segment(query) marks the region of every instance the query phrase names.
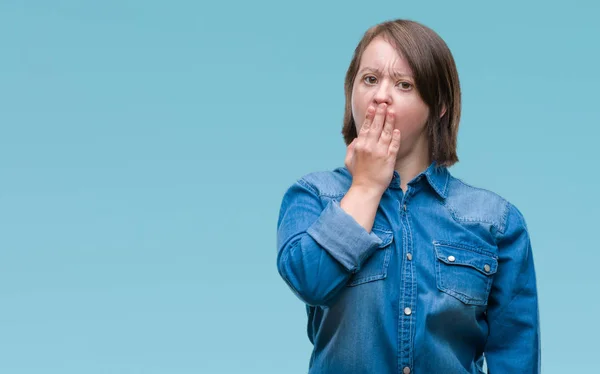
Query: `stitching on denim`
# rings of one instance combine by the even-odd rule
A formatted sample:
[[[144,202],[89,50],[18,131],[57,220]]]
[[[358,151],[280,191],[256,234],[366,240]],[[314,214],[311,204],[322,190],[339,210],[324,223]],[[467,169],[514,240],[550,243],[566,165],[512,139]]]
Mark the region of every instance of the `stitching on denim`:
[[[338,198],[343,196],[346,194],[344,193],[337,193],[333,194],[322,192],[324,191],[319,190],[311,183],[304,178],[306,177],[302,177],[297,181],[302,184],[308,188],[313,192],[320,197]]]
[[[312,191],[315,195],[320,196],[320,192],[317,190],[315,186],[314,186],[309,182],[303,178],[300,178],[297,182]]]
[[[322,197],[335,198],[339,198],[345,196],[345,193],[328,194],[328,193],[321,192],[319,196]]]
[[[453,296],[462,302],[469,305],[487,305],[487,299],[481,299],[472,297],[461,292],[450,288],[444,283],[442,273],[441,267],[441,263],[438,258],[436,261],[437,286],[439,290]],[[487,281],[485,296],[489,297],[489,291],[491,288],[492,280],[491,275]]]
[[[479,187],[477,187],[468,183],[467,183],[461,179],[455,177],[454,179],[463,185],[467,187],[475,190],[484,191],[494,195],[503,201],[506,201],[506,199],[497,193],[491,190],[485,188]]]
[[[400,304],[398,309],[401,316],[399,319],[400,321],[400,325],[398,337],[398,347],[404,347],[404,333],[406,321],[406,317],[403,312],[405,305],[401,305],[404,299],[404,287],[401,292],[398,303]],[[403,258],[405,258],[407,252],[404,248],[408,246],[407,235],[407,230],[406,226],[402,224],[402,247],[401,249]],[[405,288],[406,287],[405,270],[405,266],[401,266],[401,272],[400,277]],[[403,366],[404,353],[399,354],[399,366]],[[402,202],[400,201],[399,209],[402,209]],[[403,259],[403,264],[407,264],[404,261]],[[402,217],[400,219],[402,222]],[[407,348],[410,350],[410,347]]]
[[[439,201],[438,199],[438,203],[445,207],[450,213],[452,217],[455,221],[459,223],[463,222],[468,223],[486,223],[496,227],[498,226],[497,222],[485,219],[465,218],[459,217],[457,212],[452,206],[448,204],[447,200]]]
[[[488,299],[484,299],[474,298],[470,296],[464,294],[460,292],[449,288],[445,286],[442,286],[443,289],[440,289],[444,292],[455,297],[464,303],[470,305],[486,305]]]
[[[410,343],[408,361],[409,367],[414,368],[414,334],[416,334],[416,313],[417,283],[415,267],[414,263],[411,261],[409,266],[410,270],[411,280],[411,297],[410,305],[412,312],[409,321],[409,345]],[[410,211],[405,211],[405,217],[408,228],[407,232],[409,233],[411,238],[410,243],[414,250],[414,245],[412,239],[412,229],[410,221]],[[406,198],[405,204],[409,204],[408,203],[410,199],[410,195]]]
[[[498,267],[498,257],[496,254],[489,252],[485,250],[481,250],[475,247],[465,246],[461,244],[453,245],[448,245],[449,242],[444,242],[433,240],[435,256],[437,260],[449,266],[460,266],[469,267],[476,270],[482,274],[488,277],[493,277],[494,274],[496,274]],[[457,249],[461,251],[467,251],[478,255],[485,256],[488,261],[491,268],[489,272],[487,272],[480,268],[471,264],[461,263],[452,263],[448,262],[446,258],[441,254],[441,251],[438,251],[438,247],[446,247],[453,248]]]
[[[442,188],[440,188],[440,186],[435,178],[435,175],[440,173],[437,166],[436,166],[434,171],[430,172],[426,174],[428,180],[429,180],[430,184],[438,195],[444,199],[447,197],[447,186],[450,176],[450,175],[446,168],[442,171],[446,177]]]
[[[446,196],[447,196],[447,186],[449,182],[450,176],[449,172],[447,170],[445,171],[446,177],[446,178],[443,191],[444,192],[443,195]]]
[[[435,248],[435,240],[434,243],[434,251],[437,281],[437,285],[438,289],[456,298],[462,302],[469,305],[486,305],[489,297],[492,283],[494,278],[494,274],[486,274],[486,286],[484,296],[486,298],[475,298],[471,296],[450,288],[445,284],[443,275],[442,274],[442,264],[445,264],[447,266],[455,266],[447,264],[440,259],[438,255],[437,248]]]
[[[483,188],[474,186],[465,182],[459,178],[453,178],[464,186],[474,190],[487,192],[497,197],[502,202],[506,205],[509,201],[497,193],[488,189]],[[456,219],[463,220],[470,222],[480,222],[489,223],[495,225],[500,232],[503,232],[504,228],[502,224],[504,220],[506,214],[504,211],[501,217],[500,223],[483,220],[475,220],[458,218]]]
[[[456,261],[457,262],[451,262],[447,260],[444,256],[437,253],[437,260],[449,266],[467,267],[475,270],[486,276],[491,276],[497,272],[497,260],[489,258],[490,271],[488,272],[480,268],[469,263],[465,263]]]
[[[387,277],[387,269],[389,265],[390,254],[391,248],[390,244],[393,242],[393,235],[389,239],[383,240],[380,235],[375,234],[382,240],[382,244],[372,253],[372,256],[380,255],[377,253],[383,251],[383,262],[379,273],[367,276],[359,277],[361,272],[362,268],[357,271],[353,274],[353,278],[347,286],[353,286],[377,280],[383,279]],[[359,262],[363,261],[366,255],[366,251],[360,259],[359,257]],[[387,230],[379,230],[389,234],[393,234],[392,232]]]
[[[362,278],[355,279],[350,282],[347,286],[354,286],[374,281],[379,280],[386,278],[386,274],[376,274],[378,275],[374,275]]]
[[[478,247],[474,246],[461,242],[454,242],[442,240],[433,240],[432,244],[438,246],[442,246],[460,249],[462,250],[466,250],[477,253],[487,255],[497,260],[499,256],[495,253],[487,250],[482,247]]]
[[[380,272],[376,274],[365,276],[359,277],[362,268],[358,269],[358,271],[353,274],[353,278],[348,286],[352,286],[376,280],[383,279],[387,277],[386,261],[385,261],[387,253],[390,249],[388,246],[388,248],[376,250],[377,251],[385,251],[382,266]],[[371,255],[374,256],[378,253],[376,252]]]
[[[372,227],[372,229],[384,232],[388,234],[393,234],[393,230],[385,226],[374,223]]]
[[[375,234],[382,242],[382,243],[378,245],[378,249],[376,249],[376,251],[389,245],[390,245],[393,240],[393,234],[388,240],[387,236],[385,240],[379,235],[375,232]],[[362,262],[366,256],[366,252],[362,252],[364,253],[359,258],[359,262]],[[382,231],[388,234],[392,234],[392,232],[390,231],[375,229],[375,231]]]

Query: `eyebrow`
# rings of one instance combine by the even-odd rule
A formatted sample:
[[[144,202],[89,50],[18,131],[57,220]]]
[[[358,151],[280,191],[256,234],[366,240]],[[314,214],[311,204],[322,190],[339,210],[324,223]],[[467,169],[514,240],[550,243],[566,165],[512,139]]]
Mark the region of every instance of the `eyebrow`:
[[[382,73],[381,69],[370,67],[364,67],[364,68],[360,70],[357,74],[357,75],[363,72],[368,71],[374,72],[380,74]],[[394,71],[392,72],[394,77],[404,77],[413,78],[411,75],[398,71]]]

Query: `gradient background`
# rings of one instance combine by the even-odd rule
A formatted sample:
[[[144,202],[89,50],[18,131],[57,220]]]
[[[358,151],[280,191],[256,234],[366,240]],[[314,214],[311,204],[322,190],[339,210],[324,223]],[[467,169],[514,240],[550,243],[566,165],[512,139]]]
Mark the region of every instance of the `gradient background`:
[[[0,0],[0,373],[306,373],[311,349],[306,333],[306,310],[277,274],[275,236],[278,211],[284,191],[304,173],[343,166],[345,149],[340,132],[343,109],[343,79],[355,45],[368,27],[388,19],[407,18],[422,22],[437,31],[453,51],[459,70],[464,102],[458,149],[461,161],[449,171],[469,183],[495,191],[515,204],[525,214],[533,244],[539,285],[544,373],[584,373],[597,358],[600,316],[598,218],[599,65],[599,4],[592,2],[466,2],[342,1],[307,1],[285,4],[278,1],[226,2],[113,0],[97,1],[22,1]]]

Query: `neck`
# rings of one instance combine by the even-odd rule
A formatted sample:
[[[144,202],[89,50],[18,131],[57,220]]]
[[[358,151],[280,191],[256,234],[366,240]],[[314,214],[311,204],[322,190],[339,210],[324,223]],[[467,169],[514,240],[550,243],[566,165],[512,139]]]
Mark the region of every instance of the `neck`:
[[[400,176],[401,187],[404,192],[406,192],[408,183],[414,179],[419,174],[428,168],[431,163],[428,151],[428,147],[418,147],[407,154],[400,157],[396,160],[395,169]]]

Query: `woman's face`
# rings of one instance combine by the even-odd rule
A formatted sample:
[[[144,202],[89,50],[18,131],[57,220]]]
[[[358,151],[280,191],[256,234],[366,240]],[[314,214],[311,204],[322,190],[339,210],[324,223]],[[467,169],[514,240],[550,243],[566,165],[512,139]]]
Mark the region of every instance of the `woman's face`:
[[[425,131],[425,126],[429,113],[428,107],[422,100],[415,86],[412,71],[407,63],[388,42],[381,37],[375,37],[367,47],[362,56],[358,72],[353,84],[352,97],[352,112],[357,132],[359,132],[369,106],[377,107],[380,103],[386,103],[389,111],[395,112],[394,127],[401,131],[401,146],[397,157],[401,157],[413,151],[415,147],[427,147],[428,138]]]

